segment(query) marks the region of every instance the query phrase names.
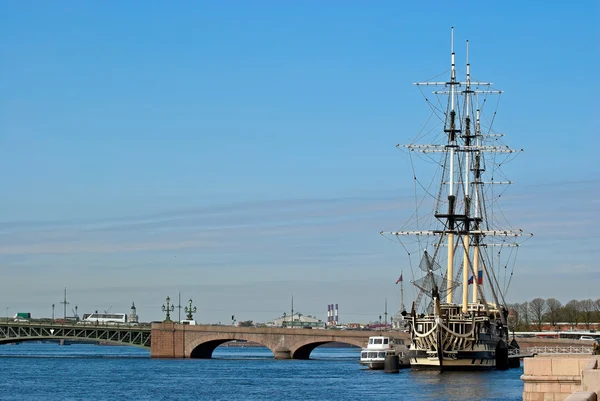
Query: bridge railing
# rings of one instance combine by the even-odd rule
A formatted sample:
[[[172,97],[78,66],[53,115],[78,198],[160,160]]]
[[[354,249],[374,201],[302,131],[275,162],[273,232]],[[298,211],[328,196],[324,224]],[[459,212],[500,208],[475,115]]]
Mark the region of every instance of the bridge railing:
[[[526,347],[519,349],[509,349],[509,355],[515,356],[518,355],[525,355],[548,354],[592,354],[593,348],[589,346],[536,346],[532,347]]]

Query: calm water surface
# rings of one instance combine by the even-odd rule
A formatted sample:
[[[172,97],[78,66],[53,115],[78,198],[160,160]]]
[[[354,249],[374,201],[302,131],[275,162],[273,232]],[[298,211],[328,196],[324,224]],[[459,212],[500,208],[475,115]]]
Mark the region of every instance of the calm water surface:
[[[522,369],[485,372],[450,372],[440,373],[403,370],[398,374],[386,374],[381,371],[366,370],[358,365],[359,349],[316,348],[308,361],[276,361],[267,348],[216,348],[212,360],[151,360],[148,351],[131,347],[100,346],[83,344],[66,346],[55,344],[23,343],[19,345],[0,345],[0,400],[11,400],[251,400],[495,400],[509,401],[522,399],[523,384],[520,379]]]

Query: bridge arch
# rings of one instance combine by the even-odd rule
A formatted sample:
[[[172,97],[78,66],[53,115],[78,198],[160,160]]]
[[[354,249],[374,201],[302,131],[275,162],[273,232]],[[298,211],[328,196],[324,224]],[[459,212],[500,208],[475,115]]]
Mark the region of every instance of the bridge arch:
[[[275,354],[274,350],[267,345],[263,344],[255,338],[256,336],[240,333],[231,333],[227,334],[215,334],[203,336],[187,342],[185,349],[185,357],[195,359],[210,359],[215,349],[219,346],[227,342],[237,340],[243,340],[258,343],[268,348]]]
[[[334,342],[342,343],[359,347],[363,347],[365,342],[361,339],[356,339],[346,338],[342,340],[314,341],[306,341],[302,343],[297,343],[291,350],[291,359],[297,359],[306,360],[310,359],[310,355],[314,349],[322,345]]]
[[[321,345],[333,342],[338,342],[361,347],[365,345],[363,339],[359,338],[334,338],[323,340],[308,339],[290,344],[289,349],[283,346],[278,341],[273,344],[263,337],[244,333],[215,333],[195,338],[187,342],[185,348],[185,358],[211,359],[215,349],[219,346],[229,341],[238,340],[242,340],[249,341],[263,345],[271,351],[276,358],[280,353],[287,354],[286,358],[307,360],[314,349]]]

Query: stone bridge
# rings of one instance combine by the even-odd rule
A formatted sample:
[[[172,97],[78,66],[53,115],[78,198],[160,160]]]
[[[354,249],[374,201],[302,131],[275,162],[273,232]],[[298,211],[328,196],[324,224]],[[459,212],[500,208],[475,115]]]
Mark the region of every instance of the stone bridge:
[[[220,326],[213,326],[203,325],[193,326],[170,323],[154,323],[152,329],[151,358],[211,358],[214,349],[223,343],[234,340],[243,340],[258,343],[267,347],[272,351],[275,359],[309,359],[310,353],[318,346],[332,342],[339,342],[361,347],[366,346],[369,336],[386,335],[379,332],[368,331],[307,329],[267,328]],[[409,333],[394,333],[395,337],[407,339]]]

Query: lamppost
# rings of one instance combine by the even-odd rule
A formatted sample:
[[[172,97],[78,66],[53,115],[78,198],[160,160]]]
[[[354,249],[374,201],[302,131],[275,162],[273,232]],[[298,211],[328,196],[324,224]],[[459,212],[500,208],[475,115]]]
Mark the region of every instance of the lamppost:
[[[379,315],[379,331],[381,331],[382,330],[381,325],[381,317],[383,316]]]
[[[390,331],[394,329],[394,325],[393,324],[394,318],[392,317],[390,317]]]
[[[283,315],[283,320],[282,327],[285,327],[286,325],[286,319],[285,321],[286,317],[286,312],[284,312]]]
[[[55,305],[53,302],[52,307],[52,320],[54,321],[55,316],[54,311],[55,313]]]
[[[171,321],[170,316],[170,312],[173,312],[174,310],[174,306],[170,304],[170,298],[168,295],[166,298],[166,308],[164,304],[162,306],[162,311],[165,312],[166,312],[166,319],[163,321],[168,322],[170,322]]]
[[[190,297],[189,302],[189,307],[185,306],[184,310],[187,315],[187,319],[189,320],[193,320],[193,313],[195,313],[197,312],[197,308],[194,306],[192,309],[192,300]]]

